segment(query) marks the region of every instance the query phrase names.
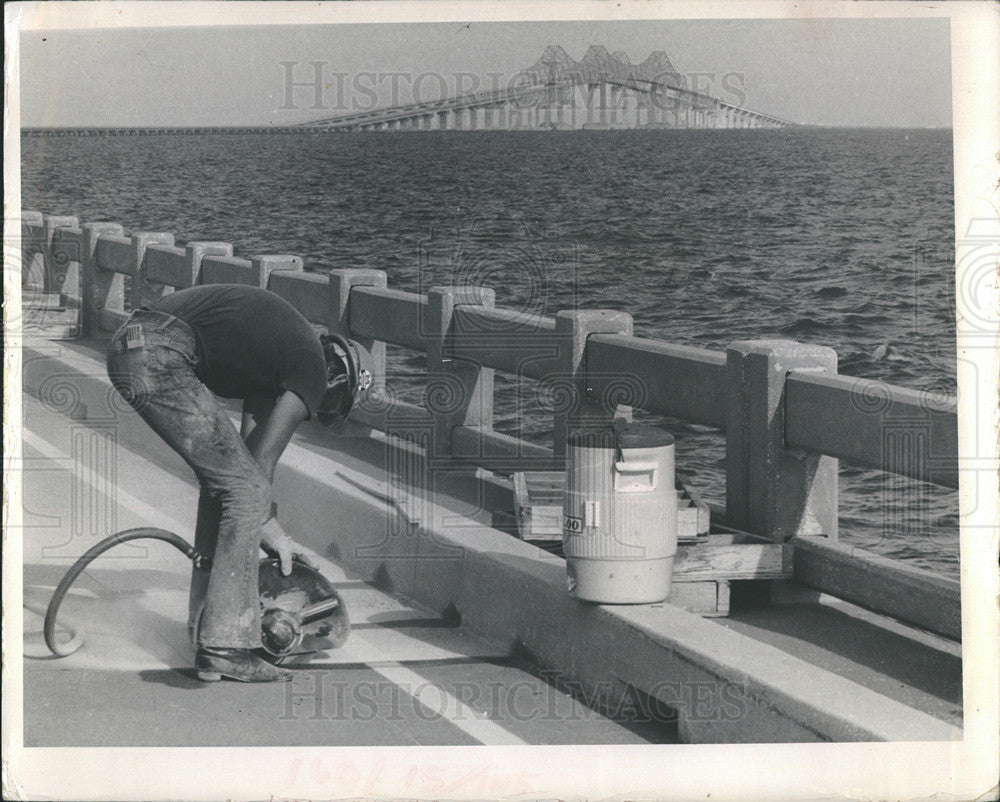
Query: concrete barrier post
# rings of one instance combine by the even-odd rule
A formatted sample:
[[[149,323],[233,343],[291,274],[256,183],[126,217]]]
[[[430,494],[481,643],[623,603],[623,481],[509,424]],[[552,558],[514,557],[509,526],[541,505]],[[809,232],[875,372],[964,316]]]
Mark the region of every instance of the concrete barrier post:
[[[44,217],[41,212],[31,211],[22,211],[21,216],[21,281],[22,287],[32,289],[41,289],[44,284]]]
[[[386,367],[386,343],[369,338],[361,338],[352,334],[350,322],[350,295],[353,287],[369,287],[379,289],[387,289],[387,276],[385,271],[369,269],[334,269],[329,272],[329,306],[327,326],[329,331],[351,339],[368,352],[373,378],[370,396],[377,397],[385,393]]]
[[[426,314],[422,327],[429,338],[427,354],[427,380],[425,405],[433,420],[432,457],[448,457],[452,455],[452,433],[457,426],[479,426],[493,429],[493,405],[494,371],[472,362],[453,359],[451,345],[454,338],[468,336],[476,337],[474,333],[454,332],[454,308],[461,305],[494,308],[496,295],[492,289],[472,286],[437,286],[428,290]]]
[[[124,276],[100,269],[97,260],[97,248],[98,238],[103,234],[123,236],[124,230],[122,224],[103,222],[85,223],[81,228],[83,233],[83,252],[81,256],[81,331],[82,337],[90,337],[97,331],[99,313],[102,308],[110,307],[118,311],[123,310],[124,298],[123,290]]]
[[[254,255],[250,259],[259,288],[267,288],[269,276],[275,270],[303,271],[303,261],[301,257],[292,255]]]
[[[132,263],[133,271],[130,276],[126,291],[127,307],[132,310],[140,308],[145,302],[147,296],[143,264],[147,246],[154,243],[174,246],[174,234],[167,232],[133,232],[131,239],[132,243],[133,259]]]
[[[202,258],[207,255],[218,255],[228,257],[233,257],[233,247],[230,243],[210,241],[197,241],[187,243],[185,250],[185,274],[187,281],[186,287],[191,287],[199,284],[199,276]]]
[[[60,292],[66,277],[67,264],[66,263],[65,254],[56,254],[52,248],[56,230],[60,227],[79,227],[79,219],[73,216],[44,215],[44,263],[43,292],[48,293]]]
[[[790,370],[837,371],[837,355],[831,348],[783,340],[735,341],[728,347],[726,368],[728,389],[726,428],[726,516],[728,525],[781,542],[800,535],[823,535],[833,538],[837,535],[838,460],[828,457],[787,448],[784,442],[785,379]]]
[[[53,291],[59,295],[58,302],[60,306],[78,306],[80,302],[81,285],[82,237],[81,229],[67,226],[59,226],[53,233],[51,243],[51,251],[55,264],[58,265]]]
[[[586,339],[592,334],[603,333],[633,335],[633,320],[630,314],[614,310],[585,310],[581,311],[561,311],[556,314],[556,330],[555,337],[559,350],[558,360],[562,366],[557,376],[551,378],[558,384],[548,389],[555,409],[553,431],[553,453],[556,458],[565,459],[567,435],[574,429],[604,425],[614,418],[616,410],[607,408],[600,400],[590,398],[587,393],[586,370]]]

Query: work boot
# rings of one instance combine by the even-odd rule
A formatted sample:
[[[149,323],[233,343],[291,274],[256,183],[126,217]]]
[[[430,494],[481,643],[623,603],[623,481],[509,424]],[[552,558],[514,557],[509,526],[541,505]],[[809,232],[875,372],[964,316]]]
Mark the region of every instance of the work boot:
[[[219,681],[222,677],[243,682],[286,682],[292,680],[292,672],[277,667],[261,658],[250,649],[244,648],[203,647],[199,648],[196,654],[195,666],[198,678],[203,681]]]

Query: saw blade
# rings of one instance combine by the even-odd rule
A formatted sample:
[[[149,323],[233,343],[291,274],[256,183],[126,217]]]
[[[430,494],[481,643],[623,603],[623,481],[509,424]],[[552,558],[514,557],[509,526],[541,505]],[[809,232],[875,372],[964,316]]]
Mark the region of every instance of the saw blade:
[[[302,639],[288,655],[311,653],[340,647],[348,638],[350,631],[350,623],[346,606],[332,584],[318,572],[301,562],[293,559],[291,572],[287,577],[281,574],[279,559],[269,558],[261,561],[259,569],[259,592],[262,613],[272,609],[280,609],[299,617],[304,609],[320,602],[334,600],[338,602],[334,608],[314,620],[302,622]]]

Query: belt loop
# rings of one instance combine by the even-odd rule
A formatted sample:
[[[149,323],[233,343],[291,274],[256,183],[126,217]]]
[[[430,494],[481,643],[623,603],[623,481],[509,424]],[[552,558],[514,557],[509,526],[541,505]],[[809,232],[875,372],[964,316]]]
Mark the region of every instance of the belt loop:
[[[158,313],[164,315],[168,318],[156,329],[157,333],[161,333],[178,319],[173,316],[168,315],[165,313]]]

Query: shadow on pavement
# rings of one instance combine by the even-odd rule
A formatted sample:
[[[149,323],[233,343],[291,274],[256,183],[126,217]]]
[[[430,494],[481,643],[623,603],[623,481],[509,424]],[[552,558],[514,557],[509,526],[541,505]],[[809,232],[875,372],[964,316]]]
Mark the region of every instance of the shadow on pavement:
[[[185,668],[183,669],[166,669],[144,670],[138,672],[139,678],[144,682],[161,685],[168,687],[186,690],[205,687],[207,683],[197,680],[194,668]]]

